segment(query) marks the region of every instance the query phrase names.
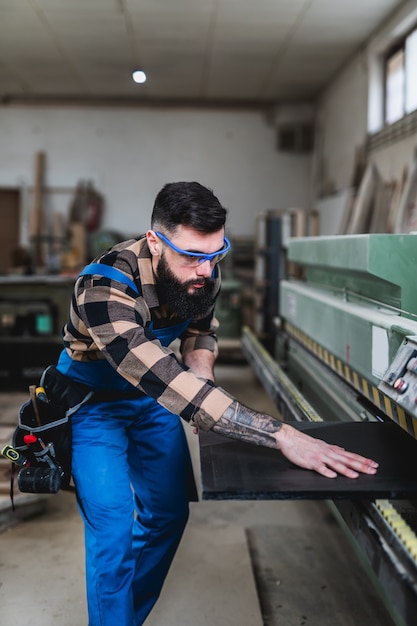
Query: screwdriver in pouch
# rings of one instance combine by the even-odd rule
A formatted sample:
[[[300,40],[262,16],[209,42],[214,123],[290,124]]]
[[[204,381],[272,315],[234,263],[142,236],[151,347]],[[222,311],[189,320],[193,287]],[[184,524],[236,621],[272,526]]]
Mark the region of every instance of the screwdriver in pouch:
[[[52,444],[46,445],[44,443],[40,438],[32,434],[28,434],[23,437],[24,442],[30,449],[35,455],[38,460],[46,462],[51,468],[57,468],[56,464],[51,456],[54,456]]]
[[[23,437],[23,439],[25,444],[31,448],[33,452],[41,452],[44,448],[45,450],[45,445],[41,439],[32,434],[28,434]]]
[[[38,399],[43,402],[48,403],[48,399],[44,387],[37,387],[35,392],[37,399]]]

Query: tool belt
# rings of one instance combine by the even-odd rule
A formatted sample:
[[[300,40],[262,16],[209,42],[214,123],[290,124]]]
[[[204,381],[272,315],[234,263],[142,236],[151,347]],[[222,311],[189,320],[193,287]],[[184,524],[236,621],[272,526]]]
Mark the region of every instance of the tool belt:
[[[11,446],[5,446],[0,453],[16,465],[21,466],[18,476],[19,491],[33,493],[55,493],[61,489],[66,490],[70,489],[71,473],[71,429],[70,424],[71,416],[80,406],[89,401],[94,392],[84,385],[75,382],[59,372],[55,366],[49,366],[42,374],[39,386],[29,386],[30,397],[18,410],[18,425],[13,435]],[[12,477],[11,496],[13,502],[13,475]]]

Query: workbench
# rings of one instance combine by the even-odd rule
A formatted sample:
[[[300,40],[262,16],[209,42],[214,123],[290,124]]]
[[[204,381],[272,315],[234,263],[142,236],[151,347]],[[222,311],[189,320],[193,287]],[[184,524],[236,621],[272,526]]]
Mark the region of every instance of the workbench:
[[[74,280],[72,276],[44,275],[36,275],[26,276],[0,276],[0,385],[7,388],[26,388],[28,383],[37,379],[46,366],[55,362],[62,348],[61,330],[67,319]]]

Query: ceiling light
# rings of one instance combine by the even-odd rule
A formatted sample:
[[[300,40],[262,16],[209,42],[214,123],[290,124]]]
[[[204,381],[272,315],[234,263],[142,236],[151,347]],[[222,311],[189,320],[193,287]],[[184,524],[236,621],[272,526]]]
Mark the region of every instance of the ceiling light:
[[[141,84],[146,82],[146,75],[144,71],[140,70],[136,70],[132,72],[132,77],[134,81],[135,82]]]

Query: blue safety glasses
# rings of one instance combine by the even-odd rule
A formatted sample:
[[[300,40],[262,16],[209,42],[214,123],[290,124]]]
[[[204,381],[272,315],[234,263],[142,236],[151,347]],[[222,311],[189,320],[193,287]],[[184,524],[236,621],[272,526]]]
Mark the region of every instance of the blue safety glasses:
[[[222,249],[213,253],[208,254],[200,252],[192,252],[184,250],[176,246],[166,237],[158,231],[154,232],[163,242],[180,255],[181,255],[183,264],[189,267],[195,267],[207,261],[213,266],[215,265],[224,258],[230,249],[231,245],[229,240],[224,236],[224,245]]]

